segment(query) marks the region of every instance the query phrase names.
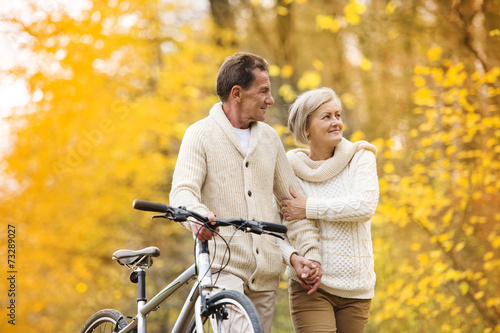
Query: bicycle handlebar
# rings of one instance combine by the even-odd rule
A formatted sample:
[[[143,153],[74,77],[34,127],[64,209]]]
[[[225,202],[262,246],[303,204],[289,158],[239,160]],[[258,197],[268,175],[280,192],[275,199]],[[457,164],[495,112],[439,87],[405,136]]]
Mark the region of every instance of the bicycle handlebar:
[[[260,221],[255,221],[243,219],[241,218],[237,219],[219,220],[217,217],[214,225],[210,224],[207,217],[203,216],[196,212],[188,210],[184,207],[178,207],[178,208],[164,204],[142,200],[136,199],[133,202],[133,208],[140,210],[164,213],[161,217],[165,217],[171,220],[178,222],[186,221],[189,216],[204,224],[211,229],[215,229],[219,226],[235,226],[246,232],[250,232],[258,234],[273,232],[278,233],[286,233],[288,228],[284,225],[275,223]],[[279,235],[275,235],[273,236],[282,237]]]

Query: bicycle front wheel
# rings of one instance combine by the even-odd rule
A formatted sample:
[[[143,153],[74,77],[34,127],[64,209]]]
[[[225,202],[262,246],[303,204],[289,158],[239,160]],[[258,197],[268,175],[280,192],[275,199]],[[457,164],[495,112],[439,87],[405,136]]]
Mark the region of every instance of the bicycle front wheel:
[[[82,329],[80,333],[109,333],[116,332],[121,329],[128,325],[128,323],[124,316],[119,312],[115,310],[111,309],[105,309],[99,311],[92,316],[86,323]],[[115,330],[116,326],[118,326],[118,330]]]
[[[222,332],[226,333],[230,332],[234,333],[238,332],[245,333],[264,333],[259,315],[255,307],[248,297],[239,292],[228,290],[224,290],[219,292],[210,298],[207,303],[207,307],[208,311],[204,315],[202,319],[204,323],[204,332]],[[188,332],[197,332],[195,320],[193,321]]]

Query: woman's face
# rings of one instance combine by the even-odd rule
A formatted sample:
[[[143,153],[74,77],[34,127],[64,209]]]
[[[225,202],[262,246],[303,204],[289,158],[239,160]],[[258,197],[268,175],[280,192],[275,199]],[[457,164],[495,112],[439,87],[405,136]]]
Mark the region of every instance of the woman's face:
[[[329,148],[333,149],[338,144],[341,142],[343,135],[343,124],[340,111],[335,101],[332,100],[325,103],[318,108],[309,118],[309,125],[306,130],[306,134],[310,141],[310,146]]]

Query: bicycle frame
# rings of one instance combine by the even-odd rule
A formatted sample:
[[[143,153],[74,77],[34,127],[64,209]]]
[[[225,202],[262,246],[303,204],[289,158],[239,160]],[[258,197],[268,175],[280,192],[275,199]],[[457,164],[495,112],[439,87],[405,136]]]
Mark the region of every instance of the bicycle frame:
[[[195,314],[197,329],[198,332],[203,332],[202,325],[200,318],[201,306],[205,304],[204,299],[209,298],[213,288],[212,283],[209,258],[208,243],[198,241],[199,247],[199,254],[194,264],[178,276],[175,280],[162,290],[148,302],[145,298],[145,271],[142,269],[138,269],[139,277],[139,286],[138,311],[136,316],[129,325],[119,331],[119,333],[125,333],[137,329],[137,333],[147,333],[146,317],[174,294],[193,280],[196,279],[199,281],[192,286],[190,294],[186,300],[174,326],[172,333],[177,333],[186,332]]]
[[[147,317],[175,293],[193,280],[197,280],[183,306],[172,331],[174,333],[182,333],[188,330],[196,329],[200,333],[204,331],[204,321],[210,318],[209,324],[214,328],[221,328],[234,323],[225,321],[229,319],[243,318],[247,325],[257,332],[263,332],[262,325],[257,311],[250,299],[240,292],[222,289],[220,293],[212,296],[212,290],[220,288],[212,284],[212,277],[210,257],[208,242],[198,241],[198,252],[195,259],[195,263],[164,288],[148,302],[146,298],[146,274],[145,270],[151,266],[153,258],[160,255],[159,249],[154,246],[137,251],[129,250],[119,250],[114,253],[112,258],[120,264],[134,270],[130,277],[131,281],[138,284],[137,314],[129,324],[125,316],[115,309],[103,309],[92,315],[80,332],[89,332],[89,329],[110,327],[114,327],[114,332],[125,333],[130,332],[147,333]],[[207,227],[217,234],[217,227],[233,226],[235,232],[240,231],[259,235],[266,234],[285,239],[281,234],[287,233],[287,227],[281,224],[237,218],[211,221],[206,217],[194,211],[188,210],[184,207],[174,207],[159,203],[135,199],[133,205],[134,209],[164,213],[151,218],[165,218],[177,222],[192,221],[188,218],[196,220],[199,224]],[[239,315],[229,315],[234,311],[239,311]],[[229,250],[229,242],[224,241]],[[221,269],[228,263],[224,262]]]

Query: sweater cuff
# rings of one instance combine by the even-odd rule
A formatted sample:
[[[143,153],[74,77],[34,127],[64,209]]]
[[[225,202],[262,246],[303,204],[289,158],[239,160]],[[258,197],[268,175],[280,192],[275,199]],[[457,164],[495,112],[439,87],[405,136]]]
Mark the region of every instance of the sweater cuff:
[[[304,257],[310,260],[316,261],[317,262],[321,264],[322,264],[321,259],[321,254],[319,250],[315,249],[310,249],[306,254],[305,252]]]
[[[317,198],[307,198],[306,205],[306,217],[309,219],[318,219],[318,213],[319,201],[321,201]]]
[[[292,267],[290,260],[292,254],[295,253],[298,255],[299,254],[297,250],[289,243],[283,240],[282,239],[280,246],[284,264],[290,267]]]

